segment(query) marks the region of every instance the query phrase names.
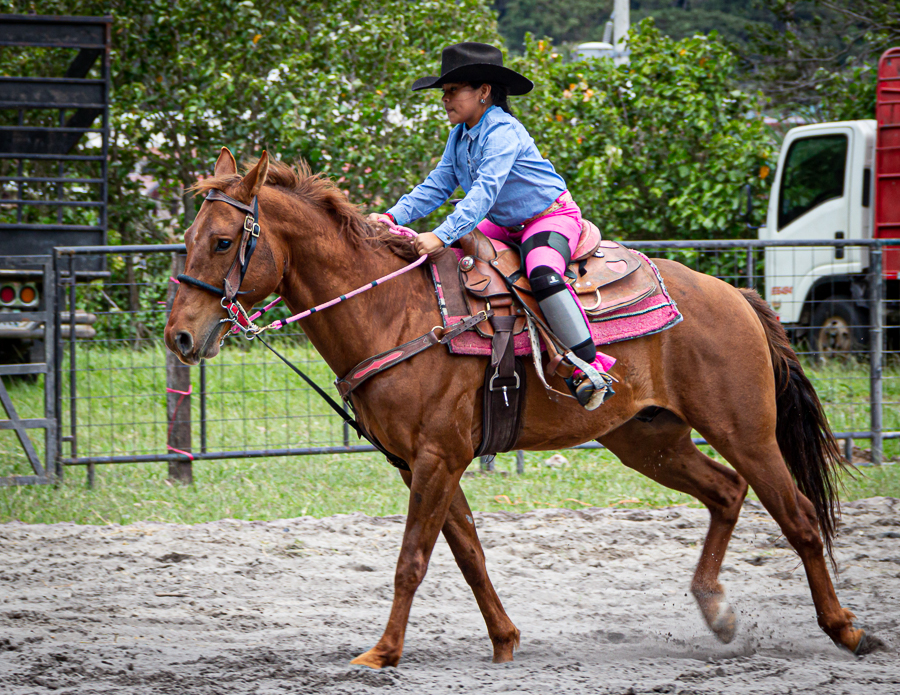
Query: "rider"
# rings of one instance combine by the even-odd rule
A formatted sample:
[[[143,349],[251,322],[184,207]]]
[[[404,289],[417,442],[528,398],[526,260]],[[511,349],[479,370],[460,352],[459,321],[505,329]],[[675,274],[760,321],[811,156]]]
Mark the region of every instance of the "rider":
[[[551,163],[541,156],[531,136],[511,112],[506,96],[527,94],[534,86],[529,79],[502,65],[501,50],[489,45],[466,41],[443,49],[441,75],[420,78],[411,85],[414,91],[430,88],[443,89],[442,101],[453,127],[439,164],[425,180],[383,214],[370,215],[370,220],[405,225],[434,211],[460,186],[466,194],[446,220],[431,232],[419,234],[414,243],[419,255],[435,252],[476,228],[488,236],[520,245],[532,291],[552,331],[579,358],[601,373],[606,372],[616,360],[597,351],[584,313],[572,289],[564,282],[564,273],[580,238],[582,213]],[[580,369],[567,382],[580,404],[591,411],[603,402],[604,395]]]

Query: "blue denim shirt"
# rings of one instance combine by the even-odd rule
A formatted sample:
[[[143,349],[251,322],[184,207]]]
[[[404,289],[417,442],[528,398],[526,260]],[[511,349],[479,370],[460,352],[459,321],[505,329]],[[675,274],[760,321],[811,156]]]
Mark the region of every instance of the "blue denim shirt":
[[[432,231],[447,245],[471,231],[484,217],[503,227],[516,226],[547,209],[566,189],[565,181],[555,171],[551,163],[541,156],[532,138],[520,122],[496,106],[490,106],[476,126],[470,129],[464,124],[459,124],[451,131],[440,162],[424,181],[403,197],[388,211],[401,226],[432,212],[447,200],[459,186],[466,195],[444,222]]]

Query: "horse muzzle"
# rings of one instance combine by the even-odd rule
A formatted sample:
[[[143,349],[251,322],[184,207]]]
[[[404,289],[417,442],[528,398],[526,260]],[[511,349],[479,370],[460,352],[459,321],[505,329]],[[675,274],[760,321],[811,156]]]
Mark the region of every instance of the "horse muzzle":
[[[219,354],[221,338],[227,328],[223,329],[222,324],[218,322],[213,324],[202,338],[197,338],[191,330],[179,329],[169,326],[165,332],[165,342],[169,350],[175,354],[182,363],[193,366],[198,364],[201,359],[210,359]]]

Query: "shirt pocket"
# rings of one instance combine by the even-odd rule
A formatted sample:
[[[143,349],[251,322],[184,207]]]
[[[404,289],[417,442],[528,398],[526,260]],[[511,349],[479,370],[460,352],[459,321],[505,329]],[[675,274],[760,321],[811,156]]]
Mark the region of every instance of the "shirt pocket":
[[[468,170],[473,181],[477,177],[477,173],[483,161],[483,149],[477,140],[470,143],[467,149],[466,157]]]

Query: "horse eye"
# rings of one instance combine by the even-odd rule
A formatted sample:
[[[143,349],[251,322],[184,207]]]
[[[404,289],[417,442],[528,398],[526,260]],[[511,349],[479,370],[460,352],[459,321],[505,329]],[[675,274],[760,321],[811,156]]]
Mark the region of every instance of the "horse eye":
[[[228,239],[219,239],[217,244],[216,251],[223,251],[229,249],[232,243],[232,241]]]

